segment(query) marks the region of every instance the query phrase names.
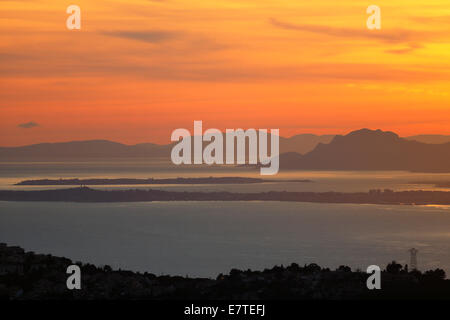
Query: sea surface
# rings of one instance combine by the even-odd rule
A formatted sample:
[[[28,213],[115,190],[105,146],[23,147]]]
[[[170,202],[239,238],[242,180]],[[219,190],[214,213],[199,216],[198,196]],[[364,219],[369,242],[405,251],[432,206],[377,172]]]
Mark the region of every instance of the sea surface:
[[[450,208],[446,206],[426,206],[327,204],[272,202],[218,202],[75,203],[37,202],[0,202],[0,241],[40,253],[51,254],[100,265],[107,264],[117,268],[161,274],[214,277],[221,273],[227,273],[233,268],[260,270],[282,264],[299,263],[313,263],[332,268],[344,265],[364,269],[373,263],[383,267],[393,259],[405,265],[409,259],[408,248],[418,248],[419,269],[444,268],[450,275]],[[177,191],[220,191],[243,192],[282,191],[330,191],[355,192],[373,189],[414,190],[450,190],[436,187],[432,184],[410,184],[419,181],[450,181],[450,174],[430,174],[399,171],[281,171],[277,176],[262,178],[276,180],[260,184],[153,185],[92,186],[98,189],[157,189]],[[108,160],[102,161],[66,162],[32,162],[0,163],[0,190],[35,190],[68,187],[64,186],[15,186],[14,184],[26,179],[91,178],[160,178],[225,176],[260,177],[258,170],[240,167],[173,166],[164,161],[124,160]],[[294,179],[308,179],[313,182],[287,182]]]
[[[295,262],[300,264],[313,263],[332,268],[345,265],[364,270],[370,265],[375,264],[384,267],[388,262],[395,260],[403,264],[408,263],[409,255],[407,250],[413,247],[419,249],[418,260],[420,270],[441,267],[450,273],[450,206],[408,206],[263,202],[251,202],[167,202],[109,203],[0,202],[0,242],[17,245],[36,252],[68,257],[74,260],[136,271],[147,271],[158,275],[163,274],[214,277],[221,273],[228,273],[232,268],[260,270],[282,264],[286,265]]]
[[[68,186],[15,186],[14,184],[26,179],[111,178],[156,178],[154,179],[185,177],[221,177],[232,176],[261,178],[269,180],[282,180],[257,184],[234,184],[182,185],[178,184],[166,185],[118,185],[94,186],[99,189],[157,189],[175,191],[220,191],[243,192],[287,191],[303,191],[324,192],[329,191],[352,192],[366,192],[372,189],[390,189],[398,191],[407,190],[431,190],[450,191],[450,188],[435,188],[433,181],[450,181],[450,173],[445,174],[415,173],[403,171],[282,171],[274,176],[261,176],[258,169],[251,169],[242,167],[194,165],[173,166],[166,161],[144,160],[125,161],[121,160],[107,160],[103,161],[65,162],[0,162],[0,190],[33,190],[59,188],[68,188]],[[304,180],[304,178],[313,182],[286,182],[290,180]],[[431,182],[427,184],[419,184],[411,182],[427,182]]]

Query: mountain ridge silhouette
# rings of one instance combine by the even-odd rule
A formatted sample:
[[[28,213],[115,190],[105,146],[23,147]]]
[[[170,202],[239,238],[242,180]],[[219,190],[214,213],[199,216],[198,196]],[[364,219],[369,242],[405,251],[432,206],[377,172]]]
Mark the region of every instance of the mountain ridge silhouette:
[[[361,129],[345,135],[338,135],[328,144],[318,144],[315,149],[301,157],[297,157],[296,161],[292,161],[293,155],[280,154],[280,168],[285,169],[320,170],[400,170],[430,172],[450,172],[450,143],[438,144],[428,144],[399,137],[396,133],[379,130]]]
[[[320,136],[309,134],[296,135],[289,138],[280,137],[280,170],[287,169],[312,170],[401,170],[427,172],[450,172],[450,142],[439,144],[430,144],[417,141],[411,138],[402,138],[393,132],[363,128],[344,135],[328,135]],[[160,145],[151,143],[140,143],[133,146],[107,140],[87,140],[56,143],[43,143],[18,147],[0,147],[0,161],[40,161],[94,159],[115,158],[165,158],[170,159],[170,154],[173,144]]]

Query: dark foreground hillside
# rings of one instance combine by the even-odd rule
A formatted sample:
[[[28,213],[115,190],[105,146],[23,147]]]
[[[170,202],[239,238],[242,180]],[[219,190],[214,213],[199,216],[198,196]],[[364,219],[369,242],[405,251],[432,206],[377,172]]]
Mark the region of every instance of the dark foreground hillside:
[[[109,266],[99,267],[89,264],[76,263],[81,267],[81,290],[68,290],[66,286],[67,277],[66,268],[73,263],[70,259],[26,252],[19,247],[10,247],[0,243],[0,299],[26,300],[31,299],[76,299],[80,300],[97,299],[153,299],[157,300],[196,299],[284,299],[288,300],[297,299],[396,299],[417,298],[430,299],[435,298],[450,299],[450,280],[445,280],[445,272],[439,269],[422,273],[417,271],[409,272],[400,265],[393,262],[381,273],[382,290],[368,290],[366,286],[367,274],[363,272],[356,272],[344,266],[332,271],[314,264],[303,266],[293,264],[287,267],[278,266],[262,271],[249,271],[231,270],[228,275],[220,275],[215,279],[194,278],[167,276],[157,276],[150,273],[138,273],[120,270],[114,271]]]

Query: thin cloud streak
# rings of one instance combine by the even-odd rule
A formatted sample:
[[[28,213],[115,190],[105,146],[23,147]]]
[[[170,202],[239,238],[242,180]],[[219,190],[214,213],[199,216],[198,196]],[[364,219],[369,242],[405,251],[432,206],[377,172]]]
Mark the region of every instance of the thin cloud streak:
[[[280,21],[273,18],[269,20],[273,26],[288,30],[294,30],[320,34],[337,37],[353,38],[378,40],[383,42],[396,44],[401,43],[413,42],[413,41],[430,39],[434,36],[433,34],[416,31],[399,29],[391,30],[370,31],[366,29],[339,28],[319,25],[303,24],[294,24]]]
[[[40,126],[39,125],[38,123],[31,121],[30,122],[24,123],[19,124],[17,127],[25,129],[30,129],[36,127]]]
[[[113,31],[103,32],[104,35],[134,40],[150,43],[159,43],[169,41],[180,37],[182,34],[178,32],[150,30],[151,31]]]

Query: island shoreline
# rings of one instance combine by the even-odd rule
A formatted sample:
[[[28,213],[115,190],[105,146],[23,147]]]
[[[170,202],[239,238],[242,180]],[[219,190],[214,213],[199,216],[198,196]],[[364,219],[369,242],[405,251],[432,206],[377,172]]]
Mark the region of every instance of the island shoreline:
[[[77,188],[25,191],[7,190],[0,190],[0,201],[68,202],[91,203],[109,203],[171,201],[268,201],[291,202],[326,203],[341,204],[368,204],[391,205],[450,205],[450,192],[440,191],[393,191],[388,189],[382,190],[371,190],[367,192],[346,193],[338,192],[297,192],[275,191],[256,193],[209,192],[182,192],[166,191],[155,189],[141,190],[137,189],[117,190],[100,190],[87,187],[79,187]]]

